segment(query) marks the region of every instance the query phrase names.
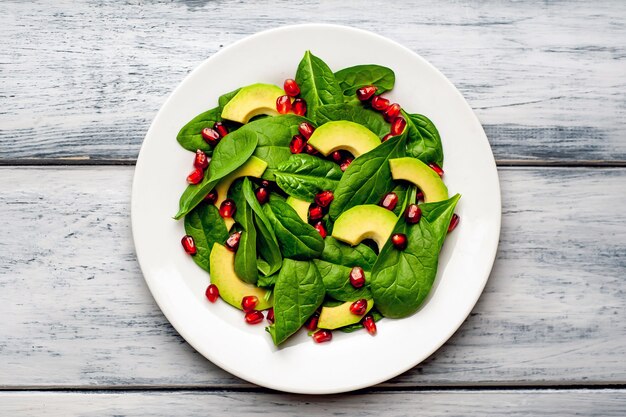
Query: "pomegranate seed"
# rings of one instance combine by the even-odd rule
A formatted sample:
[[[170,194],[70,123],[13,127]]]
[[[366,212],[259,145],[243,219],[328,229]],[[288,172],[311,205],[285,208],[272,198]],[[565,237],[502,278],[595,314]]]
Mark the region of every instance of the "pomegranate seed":
[[[315,197],[315,201],[318,205],[322,207],[326,207],[333,201],[334,197],[334,195],[332,191],[328,190],[318,193]]]
[[[190,235],[186,235],[182,238],[181,243],[186,253],[193,256],[197,253],[197,250],[194,239]]]
[[[298,85],[295,80],[291,79],[286,79],[284,82],[284,89],[287,95],[292,97],[296,97],[300,93],[300,89]]]
[[[340,151],[334,151],[333,153],[332,151],[331,158],[336,162],[341,162],[343,158],[343,156]]]
[[[214,204],[217,201],[218,195],[216,190],[213,190],[207,194],[203,200],[210,204]]]
[[[383,143],[390,139],[394,136],[394,135],[390,133],[386,135],[381,139],[381,143],[382,141]]]
[[[365,299],[361,299],[356,301],[350,306],[350,311],[352,314],[361,316],[364,315],[367,309],[367,300]]]
[[[422,214],[421,208],[416,204],[409,204],[405,211],[405,218],[407,223],[412,224],[416,224],[420,221]]]
[[[318,321],[319,321],[319,317],[317,314],[313,314],[305,323],[305,328],[310,331],[313,331],[317,329]]]
[[[264,317],[263,313],[261,311],[253,310],[245,313],[245,322],[252,325],[257,324],[263,321]]]
[[[452,232],[458,225],[460,220],[460,218],[455,212],[452,216],[449,227],[448,228],[448,233]]]
[[[327,232],[323,221],[318,221],[314,226],[314,227],[319,233],[323,239],[327,237]]]
[[[197,168],[201,169],[205,169],[208,167],[209,163],[208,159],[206,155],[202,150],[198,149],[195,156],[194,161],[194,167]]]
[[[261,187],[264,187],[269,189],[270,185],[271,186],[270,182],[266,180],[262,180],[261,183]]]
[[[291,109],[292,104],[290,98],[287,94],[282,96],[278,97],[276,103],[276,108],[279,114],[288,114]]]
[[[309,154],[310,155],[318,155],[319,153],[316,149],[309,144],[307,143],[305,146],[305,153]]]
[[[406,249],[407,245],[407,239],[406,235],[401,233],[396,233],[398,234],[393,234],[391,237],[391,241],[394,247],[399,250],[403,250]]]
[[[416,195],[416,203],[424,200],[424,193],[420,190],[418,188]]]
[[[400,105],[396,103],[389,105],[389,107],[383,113],[383,115],[386,121],[389,122],[393,121],[400,113],[401,109]]]
[[[259,187],[255,192],[256,198],[258,202],[262,205],[266,203],[270,200],[269,199],[270,194],[267,188],[265,187]]]
[[[362,87],[356,90],[356,94],[358,99],[361,101],[366,101],[370,99],[376,92],[378,87],[371,85],[369,86]]]
[[[344,173],[353,161],[354,159],[355,158],[350,158],[347,158],[341,163],[340,168]]]
[[[215,122],[213,126],[213,129],[218,132],[218,133],[222,138],[226,136],[229,132],[225,125],[221,122]]]
[[[195,185],[200,183],[203,179],[204,175],[204,171],[200,168],[196,168],[188,175],[186,181],[190,184]]]
[[[271,324],[273,324],[275,322],[274,309],[272,308],[270,308],[267,313],[266,320]]]
[[[236,252],[238,248],[241,236],[242,231],[237,231],[239,232],[235,232],[229,236],[225,243],[226,248],[232,252]]]
[[[376,96],[372,99],[371,104],[372,108],[376,110],[381,112],[386,111],[390,104],[390,101],[387,99],[381,96]]]
[[[429,163],[428,166],[432,169],[441,177],[443,177],[444,173],[443,169],[437,164],[435,163]]]
[[[295,135],[292,139],[289,146],[290,150],[292,154],[297,154],[301,153],[304,149],[306,145],[306,141],[303,137],[299,135]]]
[[[300,98],[298,98],[294,100],[292,108],[293,108],[293,112],[297,115],[301,116],[305,116],[307,109],[306,101]]]
[[[205,141],[212,146],[216,146],[219,143],[220,139],[220,134],[216,130],[207,127],[207,128],[202,129],[201,134]]]
[[[321,207],[317,205],[314,204],[310,206],[309,211],[309,219],[312,220],[318,220],[322,218],[323,216],[323,211]]]
[[[234,215],[236,211],[236,207],[235,202],[231,199],[225,199],[221,204],[219,210],[221,217],[226,218],[232,218]]]
[[[377,331],[376,323],[371,315],[367,315],[363,320],[363,325],[369,334],[373,336],[376,335]]]
[[[317,343],[322,343],[327,342],[332,340],[332,332],[328,330],[319,330],[313,334],[313,340]]]
[[[242,298],[241,305],[244,312],[249,312],[254,310],[258,304],[259,300],[258,297],[254,296],[245,296]]]
[[[384,196],[380,204],[382,207],[392,211],[394,210],[398,202],[398,197],[396,193],[392,192],[390,192]]]
[[[349,278],[351,285],[355,288],[359,288],[363,287],[365,283],[365,279],[364,270],[360,267],[353,267],[350,273]]]
[[[212,303],[216,302],[219,296],[219,290],[217,286],[213,284],[210,284],[207,288],[205,292],[206,298]]]
[[[302,122],[298,127],[299,132],[302,136],[308,140],[313,133],[315,129],[312,125],[307,122]]]
[[[405,118],[401,116],[397,116],[393,121],[391,125],[391,134],[395,136],[399,135],[403,132],[406,127],[407,123]]]

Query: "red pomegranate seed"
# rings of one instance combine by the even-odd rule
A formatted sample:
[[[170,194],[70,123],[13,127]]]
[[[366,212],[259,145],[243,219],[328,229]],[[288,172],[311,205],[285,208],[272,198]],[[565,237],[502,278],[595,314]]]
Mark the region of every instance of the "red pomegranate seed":
[[[307,143],[305,146],[305,152],[310,155],[316,155],[320,153],[314,148],[314,147]]]
[[[367,315],[363,320],[363,325],[369,334],[373,336],[376,335],[377,331],[376,323],[371,315]]]
[[[253,310],[245,313],[245,319],[246,323],[251,324],[251,325],[260,323],[263,321],[264,317],[263,313],[261,311]]]
[[[313,133],[315,129],[312,125],[307,122],[302,122],[298,127],[299,132],[302,136],[308,140]]]
[[[292,105],[290,97],[288,95],[285,95],[278,97],[276,103],[276,108],[279,114],[288,114],[291,109]]]
[[[397,116],[393,121],[391,125],[391,134],[395,136],[399,135],[403,132],[406,127],[407,123],[405,118],[401,116]]]
[[[398,234],[393,234],[391,237],[391,241],[394,247],[399,250],[403,250],[406,249],[407,245],[407,239],[406,235],[401,233],[396,233]]]
[[[238,248],[241,236],[242,231],[237,231],[239,232],[235,232],[229,236],[225,243],[226,248],[232,252],[236,252]]]
[[[275,322],[274,309],[272,308],[270,308],[267,313],[266,320],[271,324],[273,324]]]
[[[234,215],[236,211],[236,207],[235,202],[231,199],[225,199],[221,204],[219,210],[221,217],[226,218],[232,218]]]
[[[385,208],[391,211],[393,211],[395,208],[398,202],[398,197],[396,193],[393,192],[389,192],[391,193],[386,194],[381,201],[380,205]]]
[[[219,290],[217,286],[213,284],[210,284],[207,288],[205,292],[206,298],[212,303],[216,302],[219,296]]]
[[[351,285],[355,288],[359,288],[363,287],[365,283],[365,279],[364,270],[360,267],[356,266],[358,267],[353,267],[350,273],[349,278]]]
[[[390,133],[386,135],[381,139],[381,142],[385,142],[390,139],[394,136],[394,135]]]
[[[292,97],[296,97],[300,93],[300,89],[298,85],[294,79],[286,79],[284,82],[284,89],[287,95]]]
[[[420,190],[418,188],[416,195],[416,203],[424,200],[424,193]]]
[[[305,323],[305,328],[310,331],[313,331],[317,329],[317,327],[319,319],[319,315],[315,314],[314,313]]]
[[[270,193],[266,187],[259,187],[255,192],[256,198],[258,202],[262,205],[268,202],[269,200]]]
[[[350,311],[352,314],[361,316],[364,315],[367,309],[367,304],[368,304],[366,299],[362,299],[355,301],[350,307]]]
[[[452,232],[458,225],[460,220],[460,218],[455,212],[452,216],[449,227],[448,228],[448,233]]]
[[[332,151],[331,158],[336,162],[341,162],[343,158],[343,156],[340,151],[334,151],[333,153]]]
[[[429,163],[428,166],[432,169],[441,177],[443,177],[444,173],[443,169],[437,164],[435,163]]]
[[[242,298],[241,305],[244,312],[249,312],[254,310],[258,304],[259,300],[258,297],[254,296],[245,296]]]
[[[220,134],[216,130],[207,127],[207,128],[202,129],[201,134],[205,141],[212,146],[216,146],[219,143],[220,139]]]
[[[327,232],[323,221],[318,221],[314,226],[314,227],[319,233],[323,239],[327,237]]]
[[[319,330],[313,334],[313,340],[317,343],[322,343],[327,342],[332,340],[332,332],[328,330]]]
[[[393,121],[399,115],[401,110],[401,106],[399,104],[395,103],[389,106],[386,111],[383,112],[383,115],[386,121],[389,122]]]
[[[213,129],[219,133],[219,134],[222,138],[226,136],[229,132],[226,126],[221,122],[215,122],[213,126]]]
[[[381,112],[386,111],[390,104],[390,101],[387,99],[379,95],[380,96],[376,96],[372,99],[371,104],[372,108],[376,110]]]
[[[295,99],[292,106],[293,112],[295,114],[301,116],[305,116],[306,114],[307,108],[306,101],[300,98],[296,98],[298,99]]]
[[[363,87],[362,87],[356,90],[356,94],[358,99],[361,101],[366,101],[370,99],[376,92],[378,87],[371,85]]]
[[[203,179],[204,175],[204,171],[200,168],[196,168],[188,175],[186,181],[190,184],[195,185],[200,183]]]
[[[270,185],[271,186],[270,182],[266,180],[262,180],[261,183],[261,187],[264,187],[269,189]]]
[[[309,207],[309,219],[312,220],[318,220],[322,218],[323,216],[323,211],[321,207],[317,205],[313,204]]]
[[[292,154],[297,154],[302,153],[306,145],[306,142],[304,138],[300,135],[295,135],[292,139],[289,146],[290,150]]]
[[[208,158],[204,152],[202,150],[198,149],[195,156],[194,161],[194,167],[201,169],[205,169],[208,167],[209,163]]]
[[[322,207],[326,207],[333,201],[334,197],[333,191],[327,190],[319,193],[315,196],[315,200],[316,204]]]
[[[340,168],[344,173],[353,161],[355,159],[350,157],[348,157],[350,158],[347,158],[341,163]]]
[[[217,191],[213,190],[207,194],[203,200],[210,204],[214,204],[217,200],[218,196]]]
[[[421,208],[416,204],[409,204],[406,209],[404,215],[407,223],[412,224],[416,224],[420,221],[422,214]]]
[[[194,239],[190,235],[186,235],[182,238],[181,243],[186,253],[190,255],[195,255],[197,252],[197,250]]]

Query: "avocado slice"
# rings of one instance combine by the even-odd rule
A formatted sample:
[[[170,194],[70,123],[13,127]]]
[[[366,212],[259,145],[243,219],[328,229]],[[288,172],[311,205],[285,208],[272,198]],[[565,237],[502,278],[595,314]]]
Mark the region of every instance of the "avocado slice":
[[[373,300],[367,300],[367,306],[366,313],[361,317],[350,312],[350,307],[355,301],[349,301],[333,307],[323,307],[320,314],[318,322],[318,327],[324,329],[335,329],[353,324],[359,322],[370,310],[374,305]]]
[[[388,239],[392,232],[398,219],[393,212],[377,205],[368,204],[364,205],[354,206],[340,215],[335,222],[332,233],[332,237],[354,246],[363,240],[369,238],[373,239],[377,244],[380,251]]]
[[[355,158],[370,151],[380,145],[381,141],[378,136],[365,127],[355,122],[341,120],[328,122],[317,128],[309,138],[308,143],[322,154],[326,156],[335,151],[340,150],[345,150],[350,152]]]
[[[308,210],[311,203],[297,198],[295,197],[289,196],[285,202],[292,207],[303,221],[304,223],[308,223]]]
[[[222,111],[221,118],[230,120],[244,124],[248,122],[252,117],[263,114],[273,116],[279,115],[276,109],[276,104],[277,98],[285,94],[284,90],[272,84],[265,84],[257,83],[241,88],[237,94],[225,105]]]
[[[428,203],[442,201],[448,199],[448,191],[446,186],[437,173],[427,165],[418,159],[410,157],[404,157],[389,160],[391,173],[394,180],[405,180],[417,185],[424,194],[424,202]]]
[[[220,296],[225,302],[239,309],[242,309],[241,303],[244,296],[256,296],[259,301],[256,310],[264,310],[273,306],[273,296],[266,299],[268,291],[244,282],[237,277],[234,267],[234,262],[235,254],[219,243],[215,243],[210,254],[210,277],[211,283],[217,286],[219,290]]]

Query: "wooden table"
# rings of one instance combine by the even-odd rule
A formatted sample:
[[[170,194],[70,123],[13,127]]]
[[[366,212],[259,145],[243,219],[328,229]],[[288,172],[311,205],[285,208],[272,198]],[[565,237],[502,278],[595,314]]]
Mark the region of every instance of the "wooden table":
[[[459,2],[315,1],[230,2],[226,1],[122,2],[98,0],[55,2],[0,2],[0,317],[0,416],[122,415],[127,416],[176,415],[442,415],[626,415],[626,3],[614,1],[529,3],[492,1],[470,4]],[[371,30],[402,43],[432,62],[460,89],[484,125],[499,166],[503,206],[502,233],[496,263],[482,298],[460,330],[431,358],[405,374],[373,388],[352,394],[318,397],[289,395],[258,388],[219,369],[190,348],[163,316],[148,291],[135,258],[130,229],[129,207],[133,166],[148,125],[167,96],[192,68],[227,44],[266,28],[310,21],[338,23]]]

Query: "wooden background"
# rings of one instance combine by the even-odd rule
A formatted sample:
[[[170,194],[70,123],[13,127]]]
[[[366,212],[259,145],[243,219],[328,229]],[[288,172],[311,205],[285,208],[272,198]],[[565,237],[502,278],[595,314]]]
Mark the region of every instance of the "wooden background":
[[[0,3],[0,342],[0,416],[122,415],[127,416],[176,415],[426,415],[626,415],[626,2],[560,2],[543,3],[492,1],[473,3],[450,1],[282,1],[242,2],[220,1],[121,2],[113,1],[31,2],[6,0]],[[318,397],[288,395],[258,388],[217,368],[190,348],[168,323],[149,294],[136,261],[130,233],[129,202],[133,166],[146,128],[167,96],[192,68],[221,48],[248,35],[275,26],[313,21],[344,24],[374,31],[402,43],[434,64],[460,89],[484,125],[499,166],[503,204],[502,233],[496,263],[482,298],[460,330],[427,361],[393,380],[357,393]]]

